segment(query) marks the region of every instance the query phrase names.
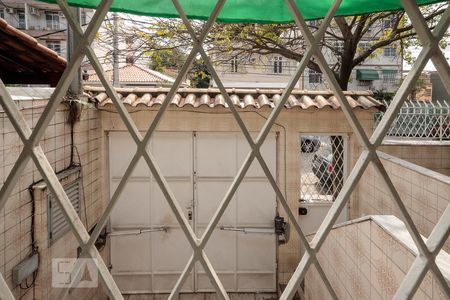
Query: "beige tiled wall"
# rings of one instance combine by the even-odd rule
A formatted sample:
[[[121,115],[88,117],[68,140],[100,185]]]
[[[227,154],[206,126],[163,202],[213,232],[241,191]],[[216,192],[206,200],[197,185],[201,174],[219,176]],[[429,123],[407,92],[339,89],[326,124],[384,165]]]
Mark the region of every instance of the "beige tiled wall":
[[[297,216],[300,196],[299,192],[300,176],[299,161],[300,149],[300,134],[312,134],[316,133],[331,134],[347,134],[349,138],[349,165],[353,166],[359,154],[359,146],[342,112],[337,110],[323,108],[319,110],[309,110],[305,111],[300,109],[284,110],[277,119],[272,131],[279,132],[278,167],[278,177],[279,185],[284,193],[284,183],[286,179],[287,200],[293,213]],[[198,107],[194,111],[170,109],[160,123],[158,130],[165,131],[239,131],[238,125],[228,109],[216,108],[212,110],[204,107]],[[292,227],[289,243],[279,246],[278,259],[279,283],[287,283],[296,267],[300,257],[299,240]],[[264,107],[253,112],[249,110],[240,114],[250,131],[256,132],[260,130],[271,110]],[[132,116],[140,130],[145,131],[156,114],[155,110],[136,108],[131,110]],[[103,112],[101,116],[103,131],[127,130],[117,113]],[[354,112],[368,132],[372,126],[372,111],[358,109]],[[281,216],[285,216],[282,206],[277,205]],[[113,105],[108,105],[105,110],[114,110]],[[286,150],[286,161],[284,154]]]
[[[41,289],[42,285],[50,286],[51,280],[50,266],[52,257],[75,257],[77,244],[72,234],[68,233],[49,248],[47,240],[46,198],[36,200],[35,226],[40,255],[40,265],[35,287],[25,290],[12,284],[12,268],[28,256],[31,250],[31,232],[32,206],[29,188],[32,184],[43,179],[31,161],[21,176],[18,183],[0,214],[0,270],[17,299],[50,299],[55,291],[51,289]],[[96,110],[84,108],[74,128],[74,141],[79,153],[79,158],[75,154],[74,162],[81,162],[88,225],[92,226],[96,221],[104,205],[101,166],[101,136],[99,115]],[[41,144],[54,170],[58,172],[68,167],[70,163],[71,143],[71,126],[67,122],[67,105],[63,104],[59,107],[46,132]],[[5,181],[23,147],[19,138],[4,112],[0,112],[0,180],[2,185]],[[30,126],[34,127],[42,113],[47,101],[25,100],[17,103]],[[82,291],[83,295],[99,291],[95,289]],[[85,298],[78,292],[73,294],[74,298]],[[82,221],[86,220],[82,209]],[[30,277],[27,283],[31,283]]]
[[[435,172],[402,160],[384,154],[382,161],[393,183],[400,195],[408,211],[421,234],[427,237],[448,205],[450,205],[450,177]],[[402,219],[402,216],[382,178],[378,173],[375,167],[371,163],[368,167],[362,177],[357,189],[359,204],[358,208],[351,211],[354,218],[361,216],[373,214],[379,214],[381,215],[392,214]],[[450,240],[443,246],[446,251],[450,252]]]
[[[371,219],[367,219],[333,229],[320,250],[318,258],[324,271],[339,299],[392,299],[404,277],[415,258],[415,253],[398,239],[397,235],[387,230]],[[332,299],[315,268],[311,267],[305,277],[305,295],[307,300],[315,300]],[[428,272],[413,299],[422,300],[433,299],[437,300],[445,298],[433,276]]]
[[[408,144],[400,145],[383,145],[379,150],[405,160],[418,165],[440,173],[450,177],[450,144],[446,142],[440,145],[406,145]]]

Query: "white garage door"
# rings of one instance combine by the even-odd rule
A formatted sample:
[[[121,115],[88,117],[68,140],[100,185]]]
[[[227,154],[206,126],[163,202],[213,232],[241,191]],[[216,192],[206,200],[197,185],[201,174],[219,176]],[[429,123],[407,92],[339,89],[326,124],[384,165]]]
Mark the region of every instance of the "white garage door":
[[[112,273],[123,293],[157,293],[170,292],[192,253],[191,249],[157,184],[152,177],[145,162],[141,159],[111,215],[111,255]],[[276,197],[259,164],[255,161],[207,244],[206,251],[225,288],[231,292],[276,291],[276,235],[264,233],[272,228],[276,210]],[[249,151],[249,147],[240,133],[219,133],[161,132],[154,135],[149,147],[157,159],[158,164],[190,221],[197,235],[201,236]],[[136,148],[128,133],[116,132],[110,134],[110,193],[113,193],[133,156]],[[197,264],[183,288],[184,292],[214,291],[211,284],[201,265]],[[274,135],[269,136],[261,151],[274,175],[276,171],[276,140]],[[150,229],[156,231],[134,235],[128,231]],[[243,233],[243,229],[253,232],[259,231],[263,233]]]

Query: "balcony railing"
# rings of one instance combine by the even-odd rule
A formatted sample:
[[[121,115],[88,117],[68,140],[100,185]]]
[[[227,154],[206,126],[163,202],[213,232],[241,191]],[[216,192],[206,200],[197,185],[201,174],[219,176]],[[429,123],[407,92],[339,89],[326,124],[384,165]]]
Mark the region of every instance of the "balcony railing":
[[[449,102],[445,101],[431,102],[407,101],[402,107],[398,115],[391,126],[387,134],[387,138],[405,138],[420,139],[437,140],[441,141],[446,140],[450,140],[450,107]],[[378,126],[385,112],[377,112],[374,117],[374,129]],[[388,103],[384,101],[384,106],[389,107]]]

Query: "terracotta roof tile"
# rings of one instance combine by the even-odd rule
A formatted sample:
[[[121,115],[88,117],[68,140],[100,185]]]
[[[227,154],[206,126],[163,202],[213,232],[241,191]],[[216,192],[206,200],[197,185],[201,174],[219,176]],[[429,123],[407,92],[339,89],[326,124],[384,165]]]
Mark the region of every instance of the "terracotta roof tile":
[[[8,24],[4,19],[0,18],[0,31],[7,35],[20,41],[24,44],[28,46],[33,48],[38,51],[42,54],[53,59],[56,59],[59,63],[64,66],[68,63],[64,58],[60,56],[54,51],[38,43],[38,42],[35,38]]]
[[[119,81],[123,83],[127,82],[142,83],[172,83],[176,80],[171,77],[161,73],[154,70],[144,68],[139,66],[133,65],[126,65],[119,68]],[[96,82],[100,82],[99,78],[97,74],[91,74],[86,82],[91,83]],[[112,81],[113,69],[105,71],[106,78],[109,80],[107,81]]]
[[[219,107],[228,107],[223,96],[218,89],[180,88],[177,93],[173,98],[171,104],[177,107],[191,107],[195,108],[205,106],[212,108]],[[265,107],[274,108],[281,98],[282,90],[244,89],[231,89],[227,90],[234,105],[239,108],[244,109],[259,109]],[[285,106],[288,109],[298,108],[303,109],[308,109],[315,108],[319,109],[328,108],[336,109],[340,108],[340,104],[331,91],[316,91],[294,90],[289,97]],[[151,107],[162,104],[170,88],[118,88],[116,89],[124,104],[134,107],[141,107],[139,108]],[[369,91],[359,91],[357,92],[344,92],[348,102],[353,109],[358,108],[364,109],[381,108],[381,104],[373,98],[373,93]],[[86,86],[85,91],[102,107],[113,104],[111,100],[107,95],[102,87],[94,87]]]

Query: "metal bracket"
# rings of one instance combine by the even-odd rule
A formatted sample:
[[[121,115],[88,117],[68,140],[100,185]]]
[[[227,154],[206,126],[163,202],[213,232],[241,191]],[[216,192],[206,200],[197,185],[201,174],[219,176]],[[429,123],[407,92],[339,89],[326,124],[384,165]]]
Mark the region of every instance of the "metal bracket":
[[[133,229],[129,230],[123,230],[113,231],[108,233],[108,236],[119,236],[134,235],[138,235],[146,233],[158,232],[162,231],[166,232],[168,231],[168,227],[164,226],[160,227],[146,228]]]
[[[231,231],[242,232],[245,234],[275,234],[275,228],[273,227],[238,227],[226,226],[222,226],[221,225],[220,230]]]

